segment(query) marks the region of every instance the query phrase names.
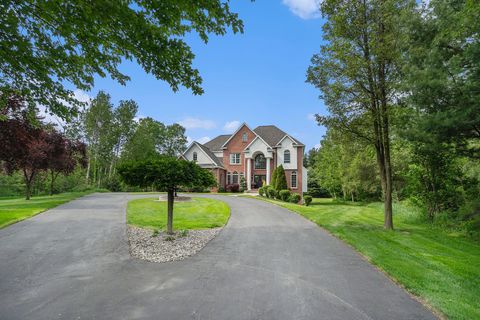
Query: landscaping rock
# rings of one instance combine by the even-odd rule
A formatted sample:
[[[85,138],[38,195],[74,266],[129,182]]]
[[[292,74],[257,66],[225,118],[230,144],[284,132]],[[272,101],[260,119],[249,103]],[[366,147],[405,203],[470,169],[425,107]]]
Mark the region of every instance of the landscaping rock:
[[[127,226],[127,232],[130,248],[130,253],[133,257],[144,260],[155,262],[167,262],[171,261],[182,260],[189,256],[193,255],[200,250],[219,233],[222,228],[215,228],[203,230],[189,230],[186,236],[179,231],[173,235],[169,235],[163,232],[155,233],[149,229],[144,229],[132,226]]]

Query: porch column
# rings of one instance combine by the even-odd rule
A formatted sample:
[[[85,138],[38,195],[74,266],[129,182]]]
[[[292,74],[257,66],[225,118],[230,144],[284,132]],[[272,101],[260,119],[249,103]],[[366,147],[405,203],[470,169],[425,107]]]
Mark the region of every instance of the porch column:
[[[269,185],[270,183],[270,162],[271,158],[266,158],[266,184]]]
[[[247,190],[251,190],[251,159],[249,158],[246,159],[247,163],[247,174],[246,178],[247,182]]]

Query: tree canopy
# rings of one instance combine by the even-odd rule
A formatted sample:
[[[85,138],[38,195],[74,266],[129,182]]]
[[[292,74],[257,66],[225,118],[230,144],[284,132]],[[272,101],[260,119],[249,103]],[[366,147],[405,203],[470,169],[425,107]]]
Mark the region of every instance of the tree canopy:
[[[196,33],[206,43],[211,35],[224,35],[230,28],[234,33],[243,32],[243,24],[236,13],[231,12],[228,1],[216,0],[193,1],[187,0],[170,0],[86,1],[82,0],[62,1],[6,0],[0,6],[0,91],[1,105],[14,92],[26,98],[29,103],[45,106],[51,112],[63,118],[69,118],[80,104],[66,84],[71,84],[82,91],[93,88],[95,76],[109,77],[124,85],[130,77],[120,71],[119,66],[123,61],[135,61],[148,73],[158,79],[166,81],[175,92],[182,86],[192,90],[194,94],[203,94],[202,79],[198,70],[191,66],[195,55],[184,39],[189,33]]]

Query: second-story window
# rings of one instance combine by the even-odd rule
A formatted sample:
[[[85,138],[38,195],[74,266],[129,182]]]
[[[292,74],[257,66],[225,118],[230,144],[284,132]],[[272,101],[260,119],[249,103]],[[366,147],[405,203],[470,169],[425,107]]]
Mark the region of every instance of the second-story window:
[[[242,141],[244,142],[248,142],[247,141],[248,138],[247,133],[243,133],[242,137]]]
[[[240,153],[233,153],[231,154],[230,155],[230,164],[240,164]]]
[[[197,162],[198,157],[197,152],[193,152],[193,161]]]
[[[290,152],[289,150],[285,150],[284,153],[284,163],[288,164],[289,162],[290,164]]]
[[[259,154],[255,157],[254,168],[257,169],[266,169],[266,159],[263,154]]]

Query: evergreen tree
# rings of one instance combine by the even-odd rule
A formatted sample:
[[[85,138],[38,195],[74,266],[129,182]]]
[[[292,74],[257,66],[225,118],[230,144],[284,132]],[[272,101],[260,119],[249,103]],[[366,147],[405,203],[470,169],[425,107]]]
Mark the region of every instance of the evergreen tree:
[[[274,186],[277,191],[288,189],[288,183],[287,185],[286,175],[284,170],[283,165],[281,165],[277,167],[276,172],[276,177],[275,186]]]

